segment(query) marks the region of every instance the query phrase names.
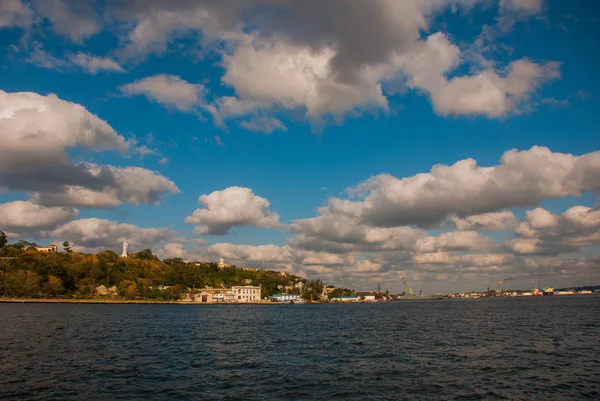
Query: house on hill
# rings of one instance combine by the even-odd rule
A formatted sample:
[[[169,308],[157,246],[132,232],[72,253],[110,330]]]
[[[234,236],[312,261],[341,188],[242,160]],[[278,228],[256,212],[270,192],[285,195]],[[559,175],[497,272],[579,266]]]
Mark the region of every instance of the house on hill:
[[[53,244],[51,244],[47,247],[35,247],[35,248],[37,251],[49,253],[50,252],[57,252],[57,245]]]

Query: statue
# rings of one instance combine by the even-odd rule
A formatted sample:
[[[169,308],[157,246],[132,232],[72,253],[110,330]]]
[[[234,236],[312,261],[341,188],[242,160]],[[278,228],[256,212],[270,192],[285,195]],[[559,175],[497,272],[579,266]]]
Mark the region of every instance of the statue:
[[[122,245],[122,252],[121,257],[126,258],[127,258],[127,252],[128,244],[126,240],[127,239],[125,239]]]

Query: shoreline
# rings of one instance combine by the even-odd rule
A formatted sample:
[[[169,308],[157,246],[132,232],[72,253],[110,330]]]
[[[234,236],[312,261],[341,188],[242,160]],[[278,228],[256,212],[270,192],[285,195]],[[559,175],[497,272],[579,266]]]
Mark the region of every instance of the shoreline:
[[[63,299],[41,298],[0,298],[0,303],[54,303],[91,304],[147,304],[166,305],[170,304],[175,305],[286,305],[286,303],[276,302],[235,303],[199,303],[184,301],[165,301],[143,300],[106,299]]]

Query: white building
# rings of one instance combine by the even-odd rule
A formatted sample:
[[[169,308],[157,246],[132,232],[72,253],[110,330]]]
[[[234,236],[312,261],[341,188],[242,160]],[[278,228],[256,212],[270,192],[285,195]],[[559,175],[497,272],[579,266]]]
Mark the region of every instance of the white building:
[[[232,286],[231,291],[234,297],[233,302],[242,303],[247,303],[260,302],[261,298],[261,286]]]
[[[188,292],[182,300],[197,303],[258,303],[261,299],[261,286],[234,286],[231,288],[205,288],[192,292]]]
[[[219,269],[223,269],[224,268],[229,267],[229,265],[225,263],[224,262],[223,258],[220,258],[218,263],[217,265]]]
[[[51,244],[47,247],[36,247],[36,249],[37,251],[49,253],[50,252],[57,252],[57,245],[53,244]]]

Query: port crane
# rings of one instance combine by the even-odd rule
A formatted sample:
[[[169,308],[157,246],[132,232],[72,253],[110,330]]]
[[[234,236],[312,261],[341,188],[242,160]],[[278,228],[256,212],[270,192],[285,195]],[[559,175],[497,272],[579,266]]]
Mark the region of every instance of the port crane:
[[[401,277],[401,280],[404,286],[405,290],[405,294],[408,295],[413,295],[413,289],[408,286],[404,277]]]

